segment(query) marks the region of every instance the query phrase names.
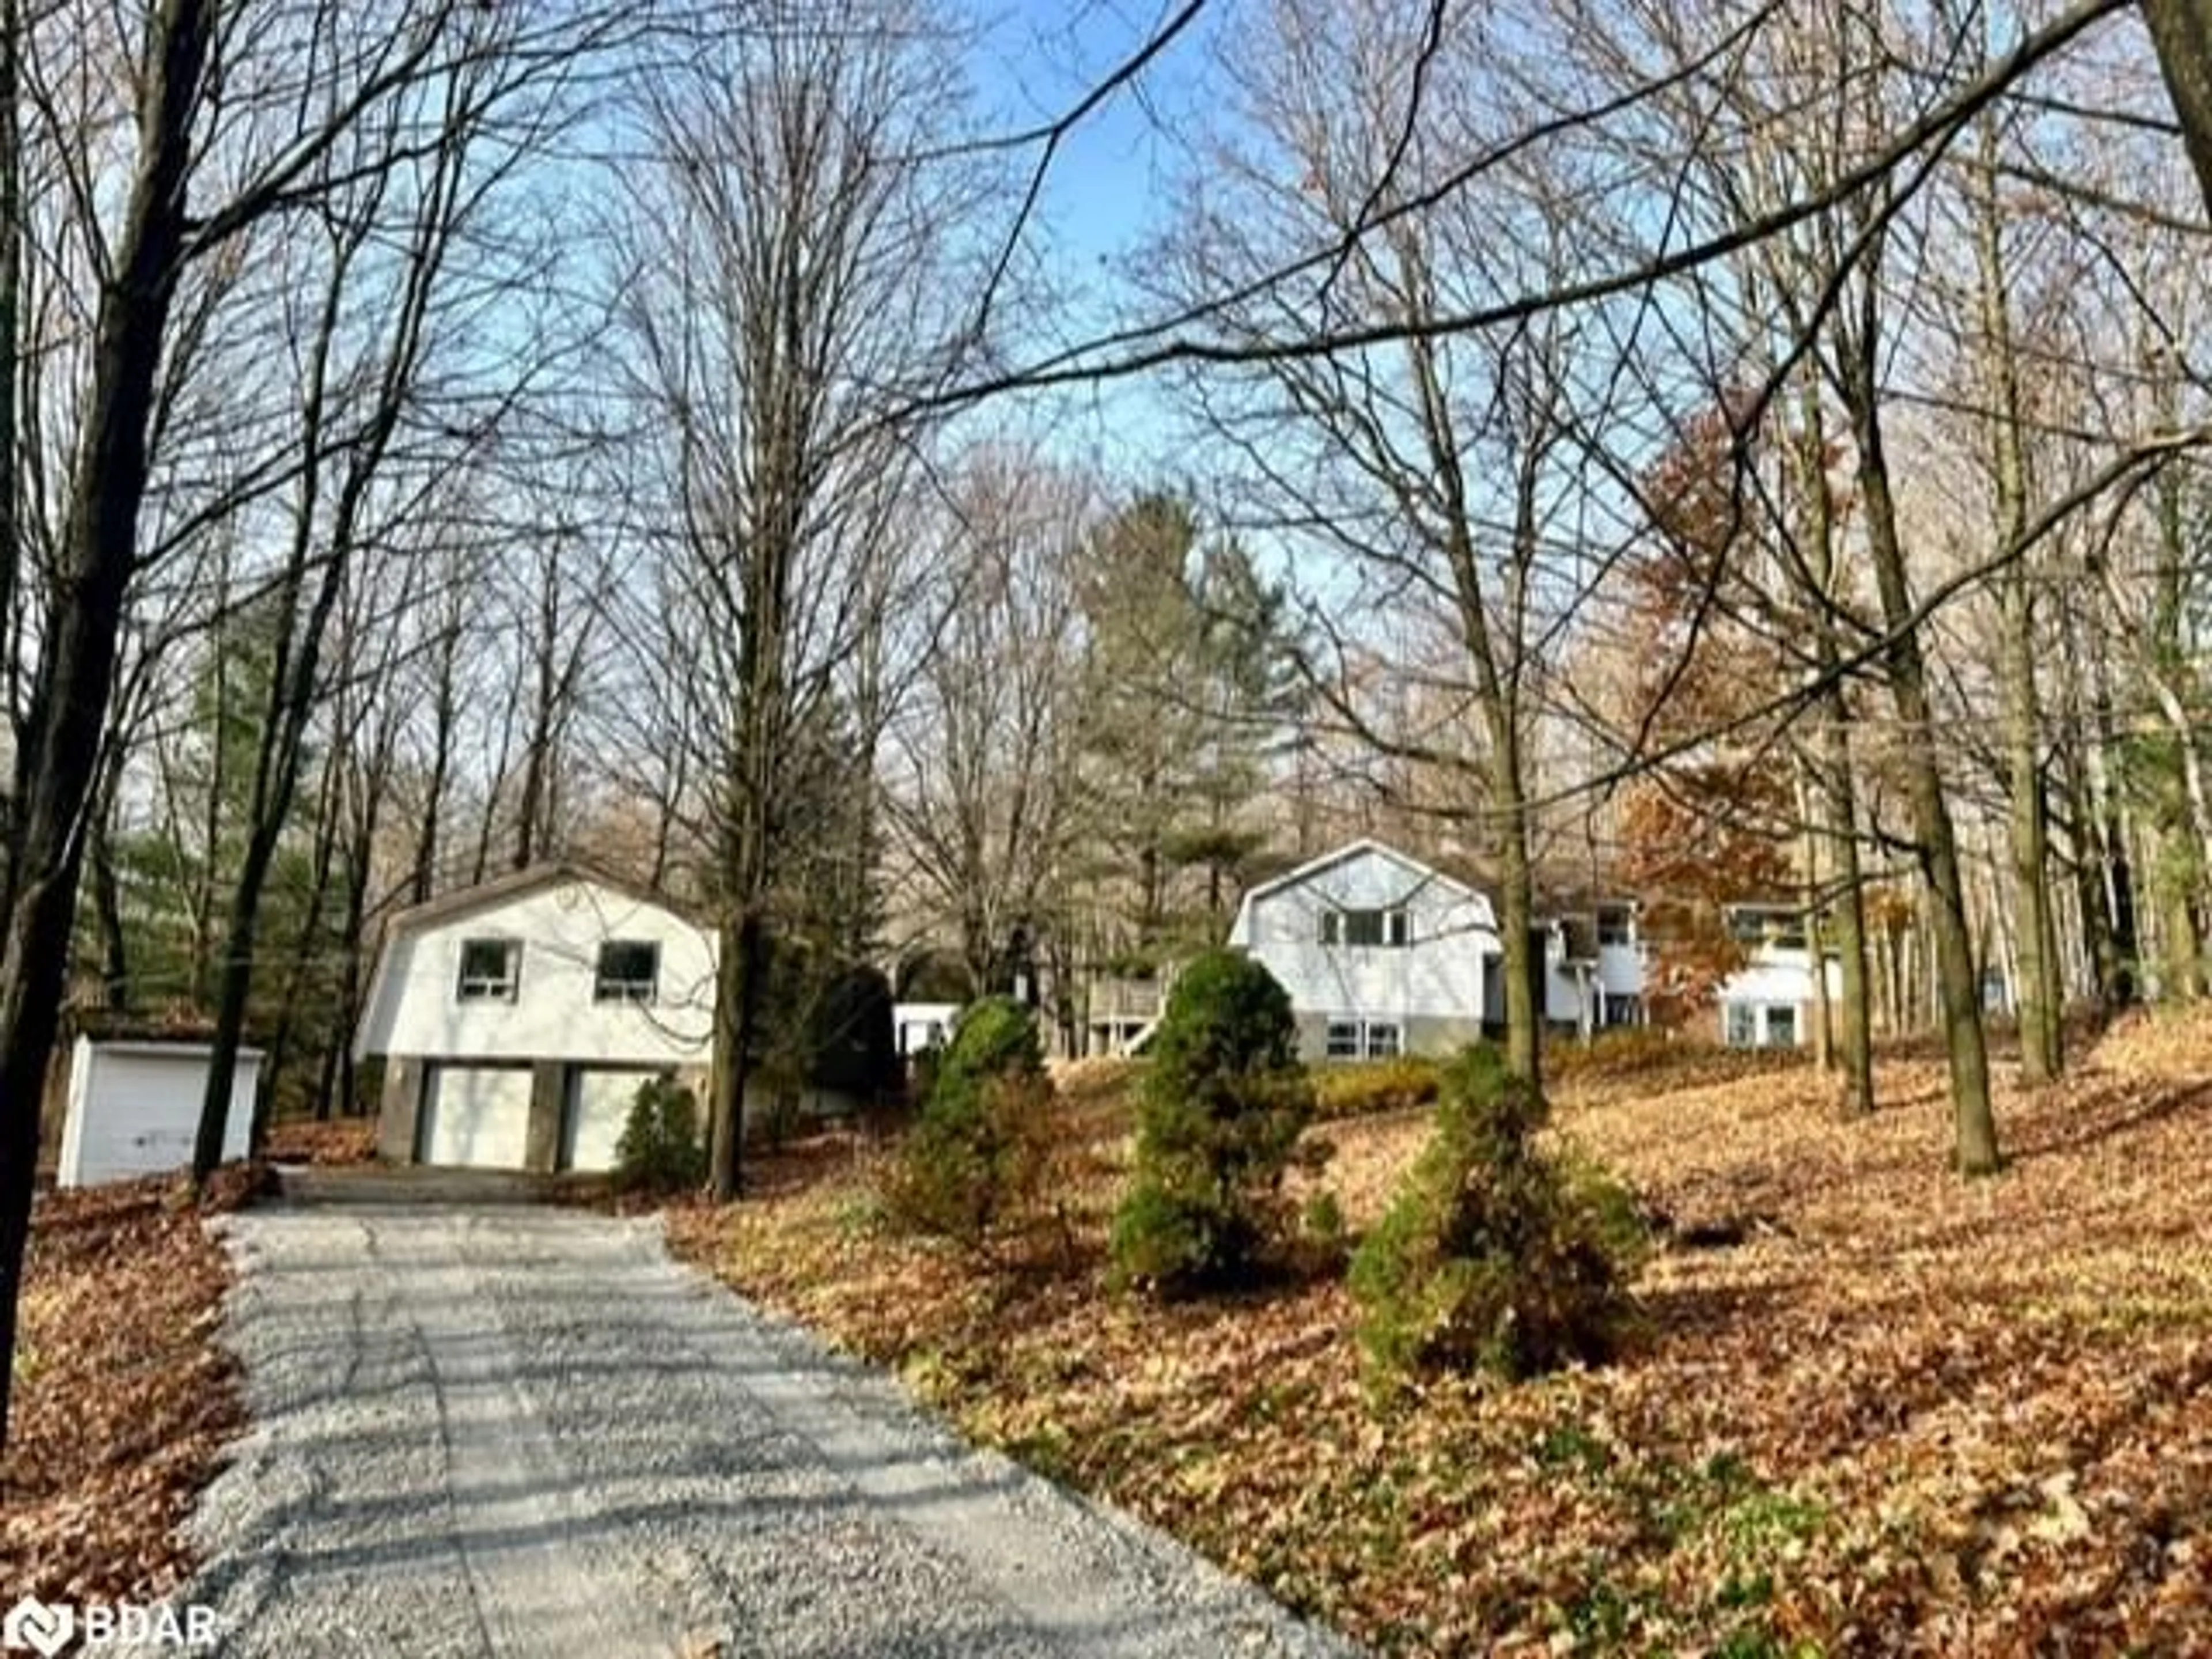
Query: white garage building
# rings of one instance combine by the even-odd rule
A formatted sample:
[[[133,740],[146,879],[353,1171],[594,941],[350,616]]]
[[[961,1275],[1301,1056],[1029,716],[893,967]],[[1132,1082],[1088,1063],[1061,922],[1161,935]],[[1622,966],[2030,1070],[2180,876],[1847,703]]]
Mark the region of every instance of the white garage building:
[[[715,954],[712,934],[657,896],[577,865],[547,864],[439,898],[394,915],[387,931],[355,1046],[356,1059],[383,1058],[386,1070],[379,1125],[379,1151],[391,1161],[544,1171],[608,1170],[636,1089],[653,1076],[677,1076],[703,1097],[714,1026]]]
[[[64,1121],[56,1173],[58,1187],[88,1186],[184,1170],[190,1166],[213,1052],[206,1043],[162,1040],[100,1040],[80,1035],[72,1047]],[[244,1048],[236,1055],[222,1146],[225,1162],[248,1156],[262,1053]]]

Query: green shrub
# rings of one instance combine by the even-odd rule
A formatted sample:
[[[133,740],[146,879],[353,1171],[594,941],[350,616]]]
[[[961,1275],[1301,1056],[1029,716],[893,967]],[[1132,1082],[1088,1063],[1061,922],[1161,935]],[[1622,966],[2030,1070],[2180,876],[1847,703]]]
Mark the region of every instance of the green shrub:
[[[1442,1067],[1432,1059],[1407,1055],[1395,1060],[1333,1063],[1316,1069],[1313,1076],[1316,1120],[1327,1121],[1413,1109],[1433,1103],[1439,1092]]]
[[[919,1116],[896,1159],[888,1166],[882,1195],[887,1214],[909,1229],[950,1238],[974,1249],[983,1249],[994,1231],[1024,1214],[1036,1198],[1049,1162],[1052,1085],[1043,1069],[1041,1042],[1032,1013],[1010,999],[993,998],[974,1004],[963,1013],[947,1047],[934,1066]]]
[[[1643,1232],[1628,1194],[1592,1163],[1547,1152],[1535,1140],[1547,1115],[1541,1097],[1508,1071],[1494,1048],[1479,1045],[1464,1051],[1445,1072],[1436,1131],[1387,1213],[1353,1257],[1349,1285],[1363,1313],[1358,1334],[1371,1362],[1384,1374],[1481,1368],[1519,1377],[1575,1359],[1602,1359],[1617,1347],[1632,1306],[1627,1287],[1641,1254]]]
[[[695,1189],[703,1183],[707,1172],[707,1158],[697,1103],[690,1091],[665,1078],[655,1078],[641,1085],[635,1097],[617,1145],[613,1182],[617,1190],[667,1195]]]
[[[1287,995],[1264,966],[1240,954],[1218,950],[1197,958],[1177,979],[1153,1039],[1139,1094],[1134,1183],[1116,1214],[1110,1244],[1117,1283],[1145,1285],[1172,1294],[1243,1281],[1283,1230],[1281,1180],[1312,1109],[1311,1088],[1296,1055],[1296,1027]]]
[[[1042,1074],[1043,1068],[1042,1046],[1034,1012],[1008,996],[990,996],[969,1005],[958,1017],[940,1061],[939,1087],[953,1087],[960,1077],[976,1079],[1018,1072]]]

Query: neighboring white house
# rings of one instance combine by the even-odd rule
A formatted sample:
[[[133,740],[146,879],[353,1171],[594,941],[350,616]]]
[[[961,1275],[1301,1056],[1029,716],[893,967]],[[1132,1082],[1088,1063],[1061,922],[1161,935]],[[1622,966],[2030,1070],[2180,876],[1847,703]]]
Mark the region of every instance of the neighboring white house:
[[[440,897],[394,915],[385,938],[355,1044],[356,1058],[383,1057],[386,1063],[380,1121],[379,1150],[392,1161],[538,1170],[607,1169],[637,1088],[653,1076],[680,1077],[704,1099],[714,1026],[716,952],[713,934],[658,896],[574,865],[550,864]]]
[[[961,1010],[962,1004],[907,1002],[895,1004],[892,1012],[896,1051],[902,1058],[910,1058],[933,1048],[941,1048],[947,1044]]]
[[[1747,950],[1749,960],[1716,989],[1716,1035],[1728,1047],[1797,1047],[1810,1042],[1817,1001],[1802,910],[1788,904],[1743,904],[1727,907],[1728,926]],[[1577,1024],[1588,1031],[1642,1022],[1646,946],[1638,938],[1635,908],[1618,902],[1598,905],[1592,917],[1577,917],[1554,927],[1555,937],[1565,940],[1550,952],[1547,1012],[1553,1022]],[[1840,996],[1839,967],[1832,959],[1826,965],[1830,995]]]
[[[181,1170],[190,1166],[212,1054],[210,1044],[187,1042],[101,1040],[80,1036],[71,1051],[66,1110],[55,1178],[61,1188],[86,1186]],[[237,1054],[222,1142],[222,1158],[228,1162],[248,1155],[262,1054],[248,1048]]]
[[[1309,1060],[1385,1058],[1405,1053],[1446,1053],[1480,1036],[1486,992],[1501,948],[1492,905],[1480,893],[1413,858],[1370,840],[1362,839],[1247,891],[1227,942],[1263,963],[1287,990],[1298,1022],[1301,1053]]]
[[[1227,942],[1263,961],[1288,992],[1299,1024],[1301,1053],[1310,1060],[1371,1058],[1449,1051],[1504,1022],[1502,945],[1491,902],[1480,892],[1398,850],[1362,839],[1249,890],[1241,906]],[[1610,897],[1540,925],[1543,1016],[1551,1024],[1590,1032],[1643,1023],[1648,944],[1639,937],[1635,903]],[[1784,904],[1731,906],[1729,921],[1751,958],[1717,991],[1717,1036],[1730,1047],[1797,1046],[1809,1042],[1817,1000],[1802,911]],[[1826,963],[1830,996],[1840,995],[1838,966]]]
[[[1717,989],[1718,1036],[1728,1047],[1796,1047],[1809,1042],[1818,1001],[1803,914],[1793,906],[1744,904],[1728,908],[1730,932],[1747,948],[1750,961],[1724,981]],[[1829,997],[1840,998],[1840,966],[1835,960],[1824,963]]]
[[[1586,1035],[1607,1029],[1643,1024],[1646,947],[1638,935],[1636,905],[1626,900],[1607,899],[1553,921],[1546,930],[1546,1018],[1552,1024],[1571,1026]]]

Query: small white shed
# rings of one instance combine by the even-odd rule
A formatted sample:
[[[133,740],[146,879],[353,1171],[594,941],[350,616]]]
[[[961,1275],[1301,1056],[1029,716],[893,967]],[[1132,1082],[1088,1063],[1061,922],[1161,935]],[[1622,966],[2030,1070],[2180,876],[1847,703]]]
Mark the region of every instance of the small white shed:
[[[93,1185],[179,1170],[190,1165],[212,1049],[205,1043],[137,1040],[98,1041],[80,1036],[72,1050],[67,1105],[57,1172],[58,1185],[64,1188]],[[223,1139],[224,1161],[247,1156],[263,1055],[258,1049],[241,1049],[237,1058]]]

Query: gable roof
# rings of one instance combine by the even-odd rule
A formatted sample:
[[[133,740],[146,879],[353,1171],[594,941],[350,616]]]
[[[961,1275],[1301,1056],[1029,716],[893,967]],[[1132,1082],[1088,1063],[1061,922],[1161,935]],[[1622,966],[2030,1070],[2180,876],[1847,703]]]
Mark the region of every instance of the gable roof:
[[[1249,945],[1253,938],[1255,904],[1271,896],[1308,882],[1331,869],[1363,856],[1376,855],[1395,864],[1413,878],[1416,888],[1434,884],[1465,900],[1489,908],[1488,897],[1464,882],[1396,848],[1370,837],[1361,837],[1248,890],[1240,902],[1229,936],[1231,945]]]
[[[643,884],[629,881],[580,861],[561,860],[538,862],[508,874],[447,892],[392,913],[386,921],[386,937],[428,925],[447,921],[532,891],[569,881],[599,885],[642,903],[651,904],[696,924],[702,920],[691,908]]]
[[[356,1061],[368,1058],[368,1033],[388,986],[388,971],[396,941],[404,933],[470,915],[477,910],[563,882],[592,884],[663,910],[704,931],[707,923],[698,913],[644,884],[627,880],[576,860],[544,860],[508,874],[443,894],[392,914],[383,923],[375,963],[362,1003],[351,1048]]]
[[[1303,884],[1333,867],[1366,854],[1378,855],[1395,863],[1423,882],[1433,881],[1465,897],[1476,900],[1484,896],[1468,884],[1400,850],[1370,837],[1361,837],[1247,890],[1243,901],[1245,904]]]

